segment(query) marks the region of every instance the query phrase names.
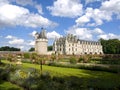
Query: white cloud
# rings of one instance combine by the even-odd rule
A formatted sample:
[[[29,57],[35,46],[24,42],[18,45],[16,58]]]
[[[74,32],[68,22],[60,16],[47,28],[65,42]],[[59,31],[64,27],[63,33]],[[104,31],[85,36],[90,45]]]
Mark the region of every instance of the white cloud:
[[[76,25],[80,25],[81,26],[90,21],[90,18],[86,16],[81,16],[83,17],[79,17],[75,22],[78,24]]]
[[[119,19],[120,19],[120,0],[103,0],[100,2],[102,2],[101,6],[98,8],[93,9],[93,8],[90,7],[86,8],[85,13],[84,11],[84,15],[80,16],[76,21],[76,24],[80,26],[83,25],[87,24],[87,26],[96,26],[101,25],[106,21],[111,21],[113,19],[113,15],[118,17],[116,18]],[[87,0],[86,3],[91,3],[97,1],[101,1],[99,0]]]
[[[0,5],[7,4],[10,2],[7,0],[0,0]]]
[[[7,35],[5,38],[9,40],[8,43],[12,45],[20,45],[25,43],[24,40],[25,39],[21,39],[17,37],[11,35]]]
[[[6,19],[11,20],[17,18],[18,18],[23,15],[27,14],[30,12],[28,10],[22,7],[19,7],[15,5],[6,4],[1,6],[0,7],[0,11],[1,15],[0,13],[1,17],[8,18]],[[9,9],[9,10],[8,11],[8,9]]]
[[[11,26],[15,25],[19,23],[18,20],[22,19],[22,16],[27,14],[30,12],[26,9],[21,7],[19,7],[15,5],[5,4],[1,6],[0,7],[0,23],[1,21],[0,26],[5,26],[3,25],[7,26],[10,25]]]
[[[33,0],[15,0],[16,3],[24,6],[29,5],[34,5],[34,4]]]
[[[97,40],[97,36],[105,34],[105,32],[99,28],[95,28],[92,30],[88,28],[81,28],[76,26],[72,26],[74,27],[71,27],[67,30],[66,31],[68,35],[69,33],[75,35],[80,39],[85,40],[94,40],[92,39]]]
[[[67,17],[73,17],[71,18],[79,16],[83,13],[82,7],[84,6],[78,1],[80,0],[58,0],[54,2],[53,5],[54,6],[48,6],[47,9],[50,10],[52,15],[54,16]]]
[[[29,14],[26,18],[28,19],[24,21],[23,25],[28,26],[26,27],[31,27],[35,28],[40,26],[41,27],[49,27],[47,26],[52,27],[57,26],[57,23],[55,23],[49,20],[48,19],[41,16],[37,14]]]
[[[65,32],[72,34],[73,34],[80,38],[80,39],[84,39],[83,40],[85,39],[86,40],[92,40],[93,36],[92,35],[92,31],[86,28],[71,28]]]
[[[46,18],[45,18],[38,14],[30,13],[30,11],[26,8],[10,4],[6,3],[2,4],[0,2],[0,27],[11,26],[16,26],[18,25],[28,27],[34,27],[32,28],[41,27],[53,27],[57,25],[57,24],[51,21]]]
[[[10,39],[9,44],[15,45],[19,45],[24,43],[24,40],[22,39],[16,39],[18,38],[11,40]]]
[[[87,4],[95,2],[102,2],[107,0],[85,0],[85,4]]]
[[[20,48],[22,50],[26,47],[22,46],[17,46],[17,48]]]
[[[39,14],[43,14],[42,7],[42,5],[41,4],[37,4],[37,2],[32,0],[15,0],[16,3],[22,5],[23,6],[30,5],[37,9]]]
[[[43,14],[42,7],[41,5],[35,5],[35,7],[38,11],[39,14]]]
[[[111,13],[113,14],[111,15],[116,14],[119,19],[120,19],[120,0],[111,0],[103,2],[101,7],[100,8],[100,9],[110,13]]]
[[[29,49],[30,47],[35,45],[35,41],[33,40],[25,40],[21,38],[15,37],[17,36],[8,35],[4,38],[6,38],[7,42],[3,43],[0,42],[3,46],[3,44],[14,47],[19,48],[23,51],[25,51]],[[34,31],[33,32],[34,34]],[[31,34],[32,34],[32,33],[31,32]]]
[[[59,34],[55,31],[51,31],[53,32],[48,32],[47,34],[47,38],[50,39],[54,39],[62,37],[63,36]]]
[[[98,34],[104,34],[104,30],[103,32],[100,28],[95,28],[93,31],[93,33]]]
[[[8,39],[12,39],[17,38],[11,35],[8,35],[4,38]]]
[[[28,45],[33,46],[35,45],[35,41],[31,40],[28,44]]]
[[[98,38],[102,38],[107,40],[110,39],[119,39],[120,41],[120,35],[118,35],[111,33],[107,33],[109,34],[103,34],[98,36]]]
[[[93,26],[102,25],[104,20],[109,21],[113,18],[111,18],[111,13],[109,13],[106,11],[98,9],[88,8],[87,8],[84,15],[80,17],[76,20],[76,24],[80,26],[85,24],[88,23],[87,25],[89,26]],[[94,22],[93,24],[93,21],[91,25],[91,20],[95,21]]]
[[[30,35],[33,37],[35,37],[35,34],[38,32],[34,30],[34,31],[29,34]]]

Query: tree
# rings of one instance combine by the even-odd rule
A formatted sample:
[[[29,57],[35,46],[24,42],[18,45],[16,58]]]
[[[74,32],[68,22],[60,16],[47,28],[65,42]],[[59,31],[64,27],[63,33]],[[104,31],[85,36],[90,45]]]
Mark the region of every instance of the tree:
[[[47,49],[48,47],[48,51],[52,51],[53,50],[53,46],[48,46]]]
[[[20,51],[20,49],[18,48],[6,46],[2,47],[1,46],[0,51]]]
[[[44,55],[39,55],[36,53],[32,53],[31,55],[31,59],[34,60],[36,61],[34,62],[39,62],[40,68],[40,75],[42,75],[43,67],[42,69],[43,61],[46,59]]]
[[[38,56],[38,60],[40,65],[40,73],[42,77],[42,75],[43,67],[42,69],[43,61],[46,59],[45,56]]]
[[[30,57],[33,63],[36,63],[37,61],[37,53],[31,53]]]
[[[29,52],[34,51],[35,51],[35,48],[31,47],[29,50]]]
[[[51,58],[53,62],[56,58],[56,54],[52,53]]]
[[[106,54],[120,54],[120,40],[116,39],[110,39],[108,40],[100,39],[100,41],[103,47],[103,52]]]
[[[8,54],[7,57],[7,59],[10,63],[10,67],[11,65],[12,60],[13,62],[13,55],[12,54]]]

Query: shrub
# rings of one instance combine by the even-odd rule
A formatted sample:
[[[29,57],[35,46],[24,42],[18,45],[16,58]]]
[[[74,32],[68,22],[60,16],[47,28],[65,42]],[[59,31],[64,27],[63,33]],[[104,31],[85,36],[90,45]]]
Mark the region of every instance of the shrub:
[[[72,64],[76,64],[77,62],[75,57],[70,57],[70,63]]]
[[[32,60],[28,59],[22,59],[22,62],[25,63],[32,63]]]
[[[30,54],[28,53],[24,53],[24,57],[25,59],[29,59],[30,58]]]
[[[4,70],[6,69],[0,68],[0,80],[8,80],[9,78],[9,72],[7,71]]]
[[[84,59],[81,57],[78,59],[78,62],[83,62]]]

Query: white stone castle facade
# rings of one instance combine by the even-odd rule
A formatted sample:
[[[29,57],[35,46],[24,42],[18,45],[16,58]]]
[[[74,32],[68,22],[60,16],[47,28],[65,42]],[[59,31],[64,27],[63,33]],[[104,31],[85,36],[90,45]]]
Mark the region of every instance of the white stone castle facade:
[[[68,55],[74,55],[89,54],[103,54],[102,46],[100,42],[92,41],[81,40],[71,34],[69,34],[65,37],[61,37],[61,38],[55,40],[53,44],[53,50],[52,52],[48,52],[47,49],[48,44],[48,40],[46,34],[46,32],[43,28],[42,31],[40,33],[36,33],[35,38],[35,49],[36,53],[40,54],[41,55],[47,55],[53,53]]]
[[[74,55],[89,54],[103,54],[102,46],[100,42],[92,41],[88,41],[77,39],[77,37],[72,35],[73,34],[69,34],[65,37],[62,37],[56,40],[55,41],[53,45],[53,49],[55,52],[56,53],[67,55]]]

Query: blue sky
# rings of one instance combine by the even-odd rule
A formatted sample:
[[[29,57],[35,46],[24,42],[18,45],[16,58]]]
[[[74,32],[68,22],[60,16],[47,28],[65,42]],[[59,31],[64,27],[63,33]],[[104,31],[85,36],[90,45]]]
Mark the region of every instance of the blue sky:
[[[0,47],[3,46],[11,46],[15,47],[20,48],[23,50],[27,50],[31,47],[34,47],[34,34],[41,31],[41,27],[45,28],[47,31],[47,36],[49,40],[49,45],[53,45],[52,44],[55,38],[58,38],[64,36],[69,33],[72,34],[77,35],[78,38],[86,40],[99,40],[100,38],[107,39],[111,39],[115,38],[120,39],[120,0],[0,0]]]

